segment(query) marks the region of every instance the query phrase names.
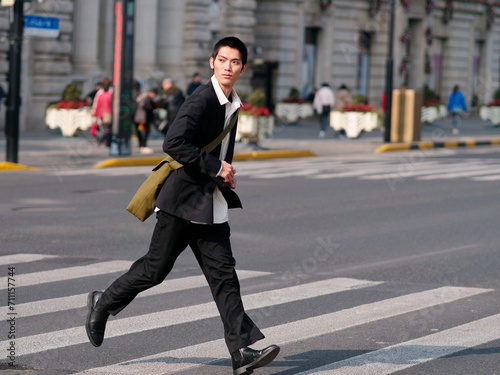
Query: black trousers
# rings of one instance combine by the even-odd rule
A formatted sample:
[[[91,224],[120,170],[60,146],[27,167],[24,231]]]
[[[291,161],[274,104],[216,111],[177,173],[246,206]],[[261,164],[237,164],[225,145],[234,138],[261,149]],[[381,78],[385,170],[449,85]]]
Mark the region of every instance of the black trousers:
[[[132,301],[138,293],[161,283],[170,272],[177,258],[185,248],[189,245],[195,255],[209,285],[223,323],[226,343],[230,353],[250,345],[264,337],[260,330],[246,314],[242,303],[239,283],[235,270],[235,261],[233,257],[230,242],[230,229],[228,223],[210,225],[194,224],[161,211],[157,215],[157,222],[152,238],[148,253],[133,263],[129,271],[113,282],[104,292],[98,303],[97,308],[105,310],[112,315],[116,315]]]

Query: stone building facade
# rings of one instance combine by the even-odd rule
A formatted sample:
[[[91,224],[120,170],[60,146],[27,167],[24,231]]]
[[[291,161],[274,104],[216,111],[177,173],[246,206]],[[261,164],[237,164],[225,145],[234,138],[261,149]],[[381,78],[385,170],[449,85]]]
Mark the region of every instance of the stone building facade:
[[[248,94],[256,87],[265,89],[274,103],[286,97],[292,87],[298,88],[302,96],[307,96],[313,88],[327,81],[334,89],[345,83],[352,91],[364,94],[374,106],[380,106],[380,94],[384,91],[390,11],[386,0],[135,0],[134,76],[142,78],[147,86],[157,85],[166,76],[173,78],[184,89],[196,70],[206,80],[212,75],[207,62],[214,42],[224,35],[237,35],[249,45],[249,69],[238,84],[238,91]],[[500,4],[496,3],[491,8],[473,1],[453,1],[453,15],[445,19],[444,14],[451,0],[396,0],[394,44],[394,88],[404,85],[414,89],[422,89],[426,84],[445,101],[455,84],[460,84],[469,104],[486,104],[500,86],[500,19],[490,23],[487,10],[500,11]],[[65,86],[70,83],[77,83],[85,94],[90,91],[95,83],[105,77],[112,77],[114,29],[114,0],[35,0],[25,5],[25,14],[54,16],[60,19],[60,36],[54,39],[26,36],[23,42],[21,128],[25,130],[44,128],[44,112],[48,102],[59,99]],[[10,9],[0,8],[0,74],[6,74],[8,70],[7,52]],[[0,129],[4,126],[6,106],[1,106]],[[0,84],[7,88],[7,83],[0,80]],[[404,4],[412,4],[406,10]]]

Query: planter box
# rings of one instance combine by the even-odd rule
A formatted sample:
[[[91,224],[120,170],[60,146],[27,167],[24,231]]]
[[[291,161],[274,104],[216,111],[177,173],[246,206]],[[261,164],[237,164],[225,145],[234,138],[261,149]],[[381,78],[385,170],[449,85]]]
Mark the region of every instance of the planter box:
[[[445,105],[438,105],[440,106],[422,107],[421,112],[421,122],[424,123],[431,123],[436,120],[447,117],[447,110]]]
[[[296,103],[287,103],[281,102],[276,104],[275,112],[277,116],[286,119],[289,123],[293,123],[302,118],[306,118],[314,115],[313,105],[309,103],[304,103],[300,104]]]
[[[363,131],[373,131],[379,127],[379,121],[377,113],[369,112],[348,112],[332,111],[330,114],[330,126],[337,131],[344,129],[348,138],[358,138]]]
[[[82,131],[88,129],[92,126],[92,117],[90,108],[70,109],[64,109],[48,108],[46,111],[46,116],[45,121],[48,127],[52,129],[60,128],[63,136],[71,137],[77,135]]]
[[[238,121],[236,137],[236,141],[245,141],[258,142],[273,134],[274,128],[274,117],[270,116],[260,116],[240,115]]]
[[[481,119],[487,121],[491,121],[493,125],[500,125],[500,106],[483,106],[481,107],[480,108],[479,115]]]

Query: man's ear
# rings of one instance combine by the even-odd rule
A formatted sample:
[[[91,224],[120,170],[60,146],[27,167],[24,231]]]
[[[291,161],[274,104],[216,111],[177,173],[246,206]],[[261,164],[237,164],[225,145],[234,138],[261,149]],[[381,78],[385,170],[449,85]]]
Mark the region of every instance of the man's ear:
[[[240,73],[240,74],[244,72],[245,72],[246,68],[247,68],[247,64],[244,64]]]
[[[210,61],[209,59],[211,69],[213,70],[214,68],[214,61],[213,57],[210,57]]]

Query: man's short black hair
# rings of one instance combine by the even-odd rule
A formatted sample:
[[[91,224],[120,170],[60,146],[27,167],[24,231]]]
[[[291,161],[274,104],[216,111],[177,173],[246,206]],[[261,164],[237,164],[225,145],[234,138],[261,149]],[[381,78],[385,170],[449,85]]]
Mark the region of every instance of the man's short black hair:
[[[237,49],[240,53],[243,66],[247,64],[248,52],[246,45],[238,38],[233,36],[229,36],[231,37],[226,37],[218,41],[215,45],[212,52],[212,57],[214,61],[222,47],[227,47]]]

